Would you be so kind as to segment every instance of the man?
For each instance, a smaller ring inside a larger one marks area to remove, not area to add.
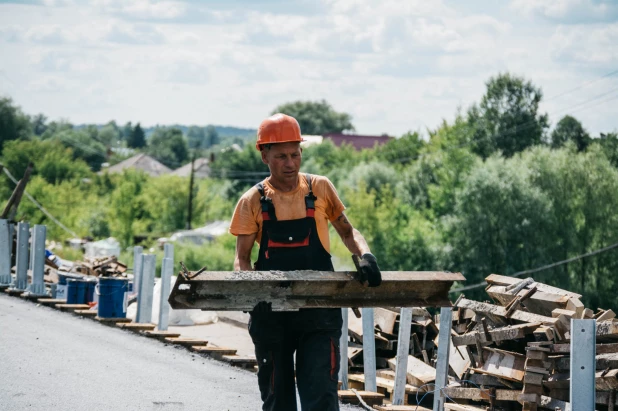
[[[235,263],[235,270],[312,270],[333,271],[329,249],[328,221],[332,224],[349,250],[361,258],[360,264],[363,277],[367,279],[371,287],[381,283],[381,274],[376,261],[363,237],[350,223],[344,213],[345,208],[331,182],[325,177],[299,174],[302,156],[300,127],[295,118],[277,113],[263,121],[259,127],[256,148],[261,151],[262,161],[269,166],[270,176],[246,192],[237,203],[229,231],[237,237]],[[258,383],[265,411],[293,411],[297,409],[294,376],[296,376],[302,411],[325,411],[338,410],[337,382],[340,363],[339,342],[341,336],[342,318],[340,309],[302,309],[297,312],[272,312],[268,302],[261,302],[252,310],[249,327],[258,363]],[[253,268],[249,259],[255,242],[259,243],[259,256]],[[294,352],[296,352],[296,375],[294,368]]]

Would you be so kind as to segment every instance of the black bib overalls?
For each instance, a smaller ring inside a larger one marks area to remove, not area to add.
[[[251,313],[249,332],[255,346],[255,352],[258,363],[258,382],[264,410],[273,411],[297,411],[294,375],[294,352],[296,352],[296,378],[302,411],[324,411],[339,410],[337,391],[340,362],[339,343],[342,325],[341,309],[302,309],[296,312]],[[306,174],[309,192],[305,198],[306,217],[298,220],[277,221],[274,207],[270,198],[265,197],[262,182],[256,186],[261,195],[263,223],[259,254],[255,268],[262,271],[273,270],[310,270],[333,271],[330,254],[324,249],[319,238],[314,217],[316,197],[312,193],[311,176]]]

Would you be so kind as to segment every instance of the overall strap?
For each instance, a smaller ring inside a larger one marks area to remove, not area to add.
[[[277,221],[274,206],[272,203],[272,199],[266,196],[265,195],[263,182],[258,182],[255,186],[261,196],[260,198],[262,217],[264,221]]]
[[[315,214],[315,200],[318,198],[313,194],[312,187],[312,178],[311,174],[306,173],[305,176],[308,185],[309,191],[305,197],[306,211],[306,217],[309,217],[313,218]]]

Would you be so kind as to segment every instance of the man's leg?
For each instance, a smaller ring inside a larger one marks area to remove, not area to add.
[[[300,337],[296,356],[297,378],[298,389],[301,403],[302,411],[339,411],[339,405],[337,392],[340,361],[339,343],[342,329],[318,329],[303,333]]]
[[[264,411],[297,411],[294,379],[294,369],[293,356],[295,345],[286,334],[285,320],[284,313],[264,313],[262,314],[252,314],[249,326],[249,331],[255,347],[255,353],[258,364],[258,382]]]

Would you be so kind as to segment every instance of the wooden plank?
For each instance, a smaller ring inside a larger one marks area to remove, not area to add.
[[[56,303],[55,308],[59,309],[62,311],[86,310],[90,308],[91,307],[87,304],[57,304]]]
[[[348,364],[353,365],[361,360],[362,358],[363,349],[358,347],[352,347],[348,346]]]
[[[180,275],[168,300],[173,309],[199,309],[215,311],[250,311],[260,301],[270,301],[273,310],[293,310],[301,308],[340,307],[451,306],[448,293],[454,281],[465,281],[465,277],[458,273],[435,272],[389,271],[382,272],[382,283],[380,287],[368,287],[355,280],[357,273],[352,271],[333,272],[323,271],[248,271],[240,272],[206,271],[189,280]]]
[[[595,319],[598,321],[598,322],[610,320],[616,317],[615,312],[614,314],[613,310],[610,309],[605,311]]]
[[[466,399],[474,401],[480,401],[489,400],[490,391],[489,390],[477,388],[446,387],[445,387],[443,390],[445,394],[454,399]],[[495,400],[500,401],[516,401],[521,392],[520,390],[495,389]]]
[[[613,369],[606,371],[597,371],[595,375],[596,391],[607,391],[614,390],[618,389],[618,369]]]
[[[199,345],[206,346],[208,343],[208,341],[199,339],[180,337],[172,338],[174,337],[168,337],[163,340],[168,343],[181,345],[186,347],[199,346]]]
[[[122,322],[126,323],[131,322],[133,321],[129,318],[104,318],[97,316],[94,319],[102,323],[107,324],[113,324]]]
[[[146,331],[142,332],[145,336],[153,338],[161,339],[168,338],[178,338],[182,334],[169,331],[149,330],[151,331]]]
[[[512,277],[495,274],[491,274],[485,279],[488,284],[505,286],[514,285],[518,283],[523,280],[520,278]],[[565,290],[544,284],[540,283],[536,283],[538,291],[552,294],[563,295],[570,297],[581,298],[581,295]]]
[[[596,354],[618,353],[618,343],[610,343],[606,344],[596,344]],[[551,352],[554,353],[566,353],[566,354],[570,353],[570,343],[568,344],[554,344],[550,346]]]
[[[449,411],[486,411],[486,407],[482,407],[482,408],[469,405],[458,404],[450,403],[446,403],[444,406],[444,410]]]
[[[431,409],[415,405],[395,405],[390,404],[386,405],[374,405],[373,408],[378,411],[432,411]]]
[[[117,323],[116,326],[123,329],[134,331],[150,331],[154,330],[156,326],[155,324],[143,323]]]
[[[394,380],[376,375],[376,386],[385,389],[388,393],[392,393],[394,390]],[[364,374],[349,374],[347,378],[351,381],[355,381],[364,384],[365,382],[365,378]],[[405,390],[406,394],[415,394],[418,392],[424,392],[429,391],[424,389],[420,390],[416,387],[406,383]],[[426,387],[430,389],[431,391],[431,387]]]
[[[191,349],[192,351],[213,356],[225,356],[223,355],[229,356],[236,355],[237,351],[236,349],[228,348],[224,347],[204,346],[192,346]]]
[[[364,402],[370,406],[383,404],[384,396],[383,394],[366,391],[356,391],[356,392],[349,390],[339,390],[338,393],[339,400],[344,404],[360,405],[360,402],[357,396],[357,394],[362,398]]]
[[[376,307],[374,310],[374,320],[376,328],[385,333],[393,335],[396,335],[398,331],[398,327],[396,327],[397,322],[399,318],[399,314],[389,310],[380,307]]]
[[[493,341],[499,341],[519,339],[533,333],[535,329],[542,325],[539,323],[526,323],[497,328],[489,330],[490,340],[487,340],[485,333],[479,333],[478,331],[474,331],[457,336],[453,336],[453,344],[457,346],[470,345],[475,345],[477,335],[479,336],[481,343],[487,343]]]
[[[257,361],[255,356],[250,356],[228,355],[223,355],[220,359],[232,365],[237,366],[246,367],[244,368],[251,367],[257,365]]]
[[[472,368],[473,371],[505,379],[511,381],[522,382],[524,376],[525,356],[518,353],[509,352],[501,350],[489,348],[484,348],[489,354],[488,358],[484,360],[483,368]]]
[[[348,308],[348,334],[357,340],[362,344],[363,338],[363,331],[362,318],[358,318],[354,315],[352,310]],[[390,340],[378,334],[374,334],[375,342],[375,346],[377,349],[392,350],[397,340]]]
[[[43,305],[49,305],[62,304],[66,304],[66,299],[60,299],[44,298],[40,298],[36,301],[39,303]]]
[[[408,357],[407,372],[407,383],[419,387],[434,381],[436,377],[436,370],[422,361],[413,356],[409,355]],[[394,358],[388,360],[389,369],[396,370],[396,359]]]
[[[77,310],[73,311],[74,314],[86,317],[91,317],[93,318],[97,316],[98,314],[99,313],[95,310]]]
[[[503,307],[491,304],[479,302],[463,298],[458,302],[458,307],[471,309],[478,314],[482,314],[488,317],[493,321],[499,323],[505,323],[506,319],[505,317],[506,311],[505,307]],[[558,320],[557,318],[553,318],[518,310],[516,310],[510,317],[510,319],[527,323],[540,323],[546,325],[554,325]]]

